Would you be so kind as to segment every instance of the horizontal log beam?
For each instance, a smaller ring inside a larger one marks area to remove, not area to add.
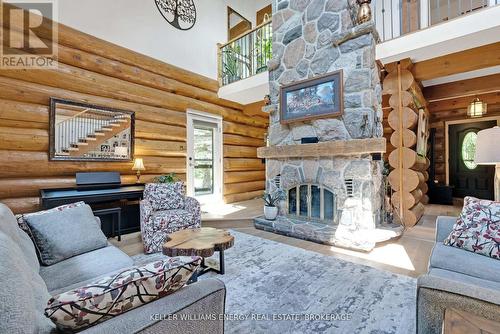
[[[225,184],[236,183],[256,181],[264,181],[266,178],[264,169],[260,171],[255,171],[233,172],[225,172],[224,175],[224,182]]]
[[[235,194],[224,196],[224,202],[227,203],[232,203],[239,202],[256,198],[259,198],[263,196],[264,191],[262,190],[256,190],[258,191],[247,192],[245,193]]]
[[[500,65],[500,42],[486,45],[478,47],[422,61],[413,64],[412,71],[416,80],[420,81],[433,79],[437,78],[471,71]]]
[[[471,96],[461,97],[443,100],[432,102],[429,105],[429,110],[431,115],[437,112],[453,110],[466,109],[475,97],[479,98],[481,101],[486,102],[488,106],[496,104],[500,104],[500,92],[496,92],[487,94],[483,94],[475,96]]]
[[[16,151],[0,150],[0,178],[4,178],[17,177],[29,175],[32,177],[53,176],[73,176],[77,172],[116,171],[126,175],[130,175],[135,173],[132,169],[133,162],[115,162],[111,163],[91,162],[76,162],[72,161],[58,162],[54,162],[48,161],[48,152]],[[186,162],[185,158],[168,157],[154,157],[144,156],[144,163],[148,173],[157,174],[166,174],[171,172],[183,174],[186,173]]]
[[[257,156],[257,148],[255,147],[235,146],[236,145],[224,145],[224,157],[248,158],[256,158]]]
[[[246,182],[229,184],[225,184],[224,187],[224,195],[228,195],[245,192],[249,192],[259,190],[264,190],[265,188],[265,181],[249,181],[251,182]]]
[[[260,147],[264,144],[264,140],[260,138],[253,138],[251,137],[225,133],[223,137],[224,144],[240,146],[245,146]]]
[[[237,171],[257,171],[265,169],[265,165],[261,159],[241,158],[224,158],[224,172]]]
[[[257,153],[259,158],[276,158],[299,157],[339,156],[354,155],[377,153],[384,153],[386,150],[386,138],[371,138],[369,139],[341,140],[311,144],[291,145],[264,147],[258,148]]]
[[[476,95],[483,94],[492,93],[500,91],[500,73],[491,75],[464,80],[453,82],[427,87],[424,88],[423,93],[429,103],[436,101],[468,96],[475,97]]]

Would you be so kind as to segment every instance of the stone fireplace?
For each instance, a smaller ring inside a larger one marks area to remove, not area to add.
[[[323,243],[364,250],[371,250],[377,241],[386,240],[401,233],[401,227],[385,226],[383,203],[385,192],[381,154],[386,151],[382,127],[381,88],[378,68],[375,61],[375,45],[377,37],[372,21],[357,27],[353,22],[357,8],[346,0],[275,0],[273,4],[273,58],[269,63],[271,105],[266,108],[271,113],[268,135],[269,146],[258,150],[259,157],[266,158],[266,190],[272,193],[282,189],[286,198],[281,203],[278,217],[274,222],[259,218],[254,221],[257,228]],[[287,124],[280,124],[279,101],[280,86],[322,75],[342,69],[344,111],[342,116]],[[317,137],[319,142],[315,144],[300,144],[303,137]]]

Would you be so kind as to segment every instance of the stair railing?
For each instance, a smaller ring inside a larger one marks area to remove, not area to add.
[[[59,154],[68,154],[72,150],[77,150],[79,145],[85,145],[90,139],[98,140],[99,135],[104,135],[106,130],[110,128],[113,123],[117,124],[118,120],[129,116],[125,114],[118,114],[115,112],[100,111],[98,112],[91,109],[86,109],[56,124],[58,137],[56,139],[56,152]]]

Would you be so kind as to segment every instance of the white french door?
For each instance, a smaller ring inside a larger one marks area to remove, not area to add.
[[[222,171],[222,117],[192,110],[188,110],[187,115],[187,191],[188,195],[196,198],[203,204],[222,200],[222,188],[223,184],[222,180],[223,176]]]

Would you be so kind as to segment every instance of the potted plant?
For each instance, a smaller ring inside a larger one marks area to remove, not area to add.
[[[169,173],[171,174],[162,175],[154,178],[153,181],[155,183],[174,183],[178,181],[179,180],[175,174],[176,173]]]
[[[277,205],[278,205],[280,201],[284,199],[284,192],[281,190],[277,190],[272,194],[266,191],[263,197],[264,201],[264,215],[267,220],[275,220],[278,214],[278,209]]]

